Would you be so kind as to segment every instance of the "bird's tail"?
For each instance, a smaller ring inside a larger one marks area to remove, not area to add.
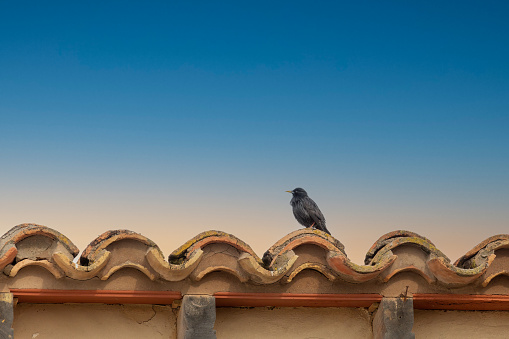
[[[328,231],[328,230],[325,225],[325,223],[319,225],[318,224],[316,228],[330,235],[332,234]]]

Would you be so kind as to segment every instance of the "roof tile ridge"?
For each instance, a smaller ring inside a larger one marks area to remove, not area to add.
[[[343,244],[339,240],[321,230],[306,228],[298,230],[294,231],[288,234],[279,240],[265,252],[262,259],[265,267],[272,265],[276,261],[278,257],[299,246],[309,244],[320,246],[328,251],[340,252],[346,256]]]
[[[465,254],[459,258],[454,262],[454,265],[461,268],[474,268],[480,265],[492,254],[498,249],[503,248],[508,248],[509,240],[509,234],[499,234],[490,237],[484,240],[475,246]]]
[[[226,243],[238,249],[239,251],[248,253],[257,259],[257,261],[261,262],[261,260],[248,244],[235,236],[226,232],[215,230],[209,230],[201,233],[192,238],[175,250],[169,255],[168,261],[171,263],[177,263],[187,258],[195,251],[213,243]]]
[[[403,230],[397,230],[388,233],[380,237],[371,247],[368,251],[365,257],[364,265],[373,265],[382,258],[384,253],[402,245],[410,243],[420,247],[425,251],[429,253],[432,253],[438,257],[443,257],[447,262],[451,262],[449,258],[432,243],[429,239],[414,232]]]
[[[59,242],[66,248],[73,257],[77,256],[79,254],[79,250],[72,242],[72,241],[63,234],[49,227],[32,223],[23,223],[25,224],[20,224],[13,227],[0,238],[0,255],[4,256],[6,251],[10,249],[12,244],[16,244],[26,238],[36,235],[41,235],[50,238]]]
[[[150,239],[146,237],[139,233],[125,229],[120,229],[116,230],[110,230],[105,232],[100,235],[89,244],[85,249],[81,255],[79,260],[81,265],[87,266],[94,262],[96,258],[101,256],[102,250],[106,248],[113,243],[118,241],[127,240],[133,240],[138,241],[150,247],[154,248],[158,251],[162,253],[160,249],[157,244]]]

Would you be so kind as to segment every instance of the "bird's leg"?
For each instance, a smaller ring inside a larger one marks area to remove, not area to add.
[[[315,224],[315,222],[313,222],[313,224],[309,227],[313,229]]]

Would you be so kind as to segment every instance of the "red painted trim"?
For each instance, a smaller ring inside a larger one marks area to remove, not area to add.
[[[216,306],[231,307],[263,307],[267,306],[286,307],[368,307],[374,303],[382,300],[381,294],[304,294],[282,293],[245,293],[219,292],[214,294],[216,301]]]
[[[413,294],[413,303],[415,309],[442,310],[509,310],[509,295],[477,295],[455,294]]]
[[[183,298],[181,293],[172,291],[155,291],[101,290],[58,290],[36,289],[10,289],[11,292],[15,298],[17,298],[19,303],[95,303],[118,304],[170,304],[175,300]]]
[[[380,302],[383,297],[379,294],[304,294],[282,293],[247,293],[219,292],[214,294],[217,307],[264,307],[268,306],[285,307],[367,307],[376,302]],[[118,304],[170,304],[174,301],[182,298],[182,293],[173,291],[145,291],[91,290],[58,290],[36,289],[10,289],[14,297],[18,299],[18,303],[95,303]],[[413,294],[414,309],[441,310],[509,310],[509,295],[477,295],[455,294]]]

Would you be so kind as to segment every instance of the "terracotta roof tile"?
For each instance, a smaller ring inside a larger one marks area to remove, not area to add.
[[[226,272],[233,279],[241,283],[255,285],[291,284],[305,272],[317,272],[332,283],[374,284],[378,285],[389,284],[392,278],[403,272],[415,273],[421,276],[427,284],[452,288],[471,286],[475,288],[486,288],[496,277],[509,275],[509,235],[498,235],[485,240],[464,255],[453,264],[429,239],[412,232],[401,230],[382,235],[367,252],[364,266],[353,263],[348,257],[341,242],[326,233],[317,230],[303,229],[291,233],[279,240],[260,258],[248,244],[230,234],[218,231],[207,231],[199,234],[172,252],[167,262],[156,243],[140,234],[127,230],[107,231],[92,241],[83,252],[78,264],[72,263],[79,251],[69,239],[57,231],[41,225],[23,224],[10,229],[0,240],[0,267],[4,273],[3,280],[14,278],[27,267],[36,266],[45,269],[56,279],[67,279],[82,281],[97,279],[106,282],[122,270],[137,270],[149,280],[163,284],[167,282],[178,282],[188,279],[196,285],[214,272]]]

